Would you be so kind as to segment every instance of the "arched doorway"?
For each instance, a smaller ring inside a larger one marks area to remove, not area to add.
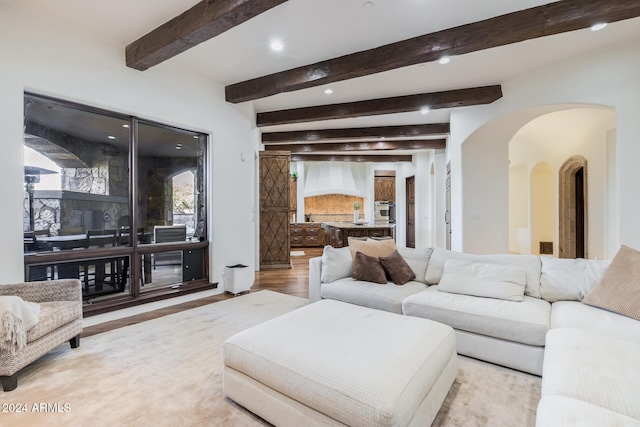
[[[588,194],[587,187],[587,160],[581,156],[572,156],[561,167],[559,173],[559,250],[558,257],[563,258],[587,258],[588,254],[587,225],[588,214],[587,207]]]
[[[560,197],[558,180],[560,168],[566,160],[575,155],[583,156],[590,164],[584,176],[590,181],[588,199],[588,213],[585,209],[585,227],[590,227],[585,232],[585,256],[607,259],[606,245],[617,245],[615,234],[603,231],[617,228],[617,217],[608,213],[610,196],[606,186],[615,176],[615,146],[609,150],[610,141],[615,141],[616,112],[613,108],[584,105],[550,105],[543,108],[535,108],[504,116],[487,123],[476,130],[463,141],[460,157],[460,167],[465,173],[456,180],[460,189],[452,188],[453,212],[462,210],[461,215],[453,215],[455,230],[461,223],[463,231],[460,243],[454,237],[452,246],[473,253],[529,253],[536,242],[528,242],[531,230],[513,230],[509,211],[512,197],[509,172],[515,167],[525,164],[528,171],[532,171],[536,164],[542,161],[548,162],[553,170],[553,186],[551,190],[554,196],[553,219],[553,241],[544,239],[544,243],[553,243],[553,253],[560,257]],[[524,201],[531,203],[531,185],[519,185],[518,189],[527,193]],[[532,221],[529,217],[526,227],[530,229]],[[530,207],[524,206],[525,212],[530,212]],[[513,245],[514,240],[520,242],[518,246]],[[523,176],[531,178],[528,173]]]

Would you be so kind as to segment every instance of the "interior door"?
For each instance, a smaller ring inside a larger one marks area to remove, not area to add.
[[[579,168],[575,174],[575,251],[576,258],[586,258],[585,231],[585,212],[584,205],[585,201],[584,194],[584,168]]]
[[[406,178],[406,247],[415,248],[415,178],[414,176]]]

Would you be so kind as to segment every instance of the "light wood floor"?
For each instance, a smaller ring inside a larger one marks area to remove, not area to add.
[[[291,256],[292,269],[265,270],[256,272],[256,278],[250,292],[262,290],[269,290],[302,297],[308,299],[308,262],[311,257],[321,256],[323,248],[295,248],[305,252],[304,256]],[[190,309],[217,302],[234,296],[225,293],[207,297],[149,312],[84,328],[82,337],[86,337],[107,331]]]

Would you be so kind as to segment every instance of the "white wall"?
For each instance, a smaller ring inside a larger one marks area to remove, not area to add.
[[[533,119],[549,112],[573,108],[575,104],[613,107],[616,112],[616,218],[610,221],[613,234],[606,237],[617,240],[604,246],[618,248],[621,243],[640,249],[640,198],[637,191],[637,184],[640,180],[640,170],[637,166],[640,156],[640,95],[640,44],[637,39],[622,45],[564,61],[503,84],[504,97],[490,105],[456,109],[451,113],[451,138],[450,151],[452,170],[452,182],[453,228],[462,232],[453,235],[453,249],[476,253],[503,252],[508,251],[508,192],[505,184],[508,177],[507,145],[517,130]]]
[[[464,185],[464,203],[462,213],[464,217],[463,236],[465,244],[464,250],[471,253],[504,253],[508,250],[509,226],[508,186],[509,184],[508,149],[504,149],[504,140],[494,137],[494,133],[488,128],[480,128],[475,136],[481,140],[483,144],[463,144],[462,149],[462,178]],[[473,186],[473,191],[467,191],[467,184]]]
[[[554,242],[555,231],[558,227],[554,221],[555,213],[559,211],[556,201],[557,201],[554,180],[554,173],[550,164],[546,161],[542,161],[535,166],[531,172],[530,177],[530,208],[529,212],[530,234],[530,244],[528,248],[530,252],[520,251],[522,253],[528,253],[540,255],[540,242]],[[554,251],[558,248],[559,244],[554,244]]]
[[[426,247],[432,247],[435,239],[432,227],[433,225],[433,215],[435,211],[433,185],[434,176],[432,176],[431,172],[433,161],[433,152],[429,151],[414,155],[415,173],[415,245],[417,248]],[[406,178],[403,182],[403,190],[406,193]],[[405,226],[404,239],[406,243],[406,228]],[[403,224],[406,224],[406,216]],[[404,198],[406,205],[406,194]]]
[[[619,240],[619,236],[617,228],[617,182],[616,151],[616,131],[612,130],[607,133],[607,155],[606,153],[607,170],[606,207],[606,224],[605,235],[609,236],[606,243],[606,252],[607,254],[615,254],[618,248],[617,243]],[[611,255],[607,256],[611,259]]]
[[[435,170],[433,188],[434,209],[432,225],[433,229],[433,239],[430,246],[446,248],[446,220],[445,216],[446,208],[446,177],[447,154],[445,150],[441,150],[434,153],[434,168]]]
[[[528,176],[528,168],[526,163],[520,163],[510,162],[509,171],[509,253],[529,253],[526,249],[530,246],[529,231],[529,215],[528,217],[529,205]]]
[[[250,119],[252,112],[245,108],[240,110],[224,102],[224,87],[209,80],[176,68],[165,63],[144,72],[126,68],[124,61],[124,47],[89,37],[63,24],[44,19],[0,0],[0,50],[2,57],[0,64],[0,139],[3,150],[0,162],[3,178],[0,194],[4,207],[0,212],[0,221],[4,226],[3,243],[0,247],[0,259],[4,260],[0,274],[0,282],[23,281],[22,223],[23,179],[23,91],[28,91],[78,102],[210,134],[209,159],[209,199],[210,281],[220,281],[224,266],[241,262],[252,264],[254,249],[254,226],[251,209],[255,206],[254,191],[254,152],[259,141]]]

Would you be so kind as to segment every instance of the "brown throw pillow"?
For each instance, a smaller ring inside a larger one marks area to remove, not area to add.
[[[385,271],[377,258],[368,256],[361,252],[357,252],[354,260],[352,273],[351,277],[358,280],[382,284],[386,284],[387,282]]]
[[[640,320],[640,252],[627,246],[622,245],[620,249],[605,272],[601,280],[587,295],[581,302],[585,304],[601,308],[632,318]]]
[[[377,258],[391,254],[396,248],[395,242],[393,239],[376,241],[368,239],[367,241],[364,241],[349,239],[349,245],[352,256],[355,260],[355,254],[359,251],[366,255]]]
[[[402,285],[416,278],[416,276],[414,272],[397,250],[395,250],[389,255],[384,257],[380,257],[379,261],[386,272],[393,282],[397,285]]]

